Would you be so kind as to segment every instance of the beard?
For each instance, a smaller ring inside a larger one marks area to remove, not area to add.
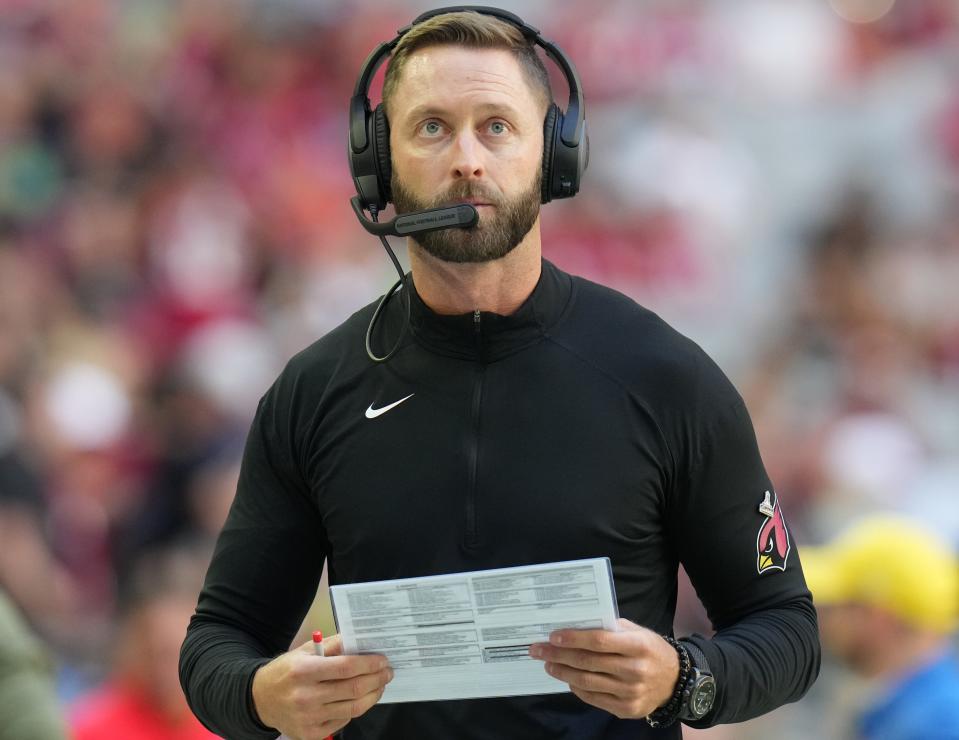
[[[530,231],[538,216],[541,197],[541,182],[542,174],[539,170],[531,187],[513,198],[497,197],[477,183],[465,182],[456,184],[443,194],[433,199],[421,198],[413,194],[394,173],[391,182],[394,204],[397,215],[456,204],[467,198],[478,198],[496,207],[490,215],[481,214],[476,226],[469,228],[452,228],[423,233],[411,238],[432,256],[445,262],[460,263],[480,263],[500,259],[513,250]]]

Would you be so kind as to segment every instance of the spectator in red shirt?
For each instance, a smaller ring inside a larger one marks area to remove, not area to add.
[[[179,548],[145,557],[134,569],[117,640],[113,671],[105,683],[74,706],[71,718],[71,729],[75,740],[202,740],[216,737],[202,726],[189,710],[178,681],[177,664],[180,644],[195,604],[207,558],[190,550]]]

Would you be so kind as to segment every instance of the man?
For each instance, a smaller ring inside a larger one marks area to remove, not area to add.
[[[274,737],[276,729],[297,738],[316,738],[344,727],[344,738],[680,738],[677,715],[699,726],[745,719],[801,697],[817,676],[819,657],[815,612],[740,396],[701,350],[626,297],[561,271],[541,258],[539,213],[544,166],[544,118],[552,99],[545,70],[525,32],[495,16],[447,12],[414,24],[395,47],[384,87],[394,202],[399,213],[468,202],[480,213],[477,227],[431,232],[409,240],[412,279],[403,298],[387,304],[376,340],[385,346],[403,336],[390,361],[374,364],[363,350],[372,304],[293,359],[261,402],[247,444],[238,491],[181,655],[181,679],[195,712],[209,727],[232,738]],[[326,559],[332,584],[426,575],[598,556],[611,557],[621,616],[620,631],[561,631],[529,653],[573,693],[503,699],[375,705],[392,674],[382,655],[349,656],[313,657],[307,647],[284,653],[309,603]],[[670,644],[678,562],[685,564],[719,632],[712,640],[697,636]],[[409,296],[410,332],[402,334]]]
[[[804,550],[808,579],[819,610],[823,642],[833,655],[869,681],[874,699],[859,714],[853,735],[864,740],[959,740],[959,662],[952,641],[959,616],[959,564],[950,548],[928,529],[900,516],[871,516],[855,524],[829,546]]]

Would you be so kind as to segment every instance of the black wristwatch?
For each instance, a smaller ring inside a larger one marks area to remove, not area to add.
[[[699,648],[693,643],[684,640],[683,645],[688,651],[692,665],[680,705],[679,716],[680,720],[699,720],[706,716],[711,710],[715,701],[717,690],[715,679],[711,673],[705,656]]]

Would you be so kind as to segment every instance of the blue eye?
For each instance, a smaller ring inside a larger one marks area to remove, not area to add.
[[[498,135],[504,133],[506,133],[507,129],[504,123],[500,121],[495,121],[491,123],[491,129],[493,133]]]
[[[440,124],[435,121],[428,121],[424,126],[424,130],[427,134],[432,135],[439,133],[440,129]]]

